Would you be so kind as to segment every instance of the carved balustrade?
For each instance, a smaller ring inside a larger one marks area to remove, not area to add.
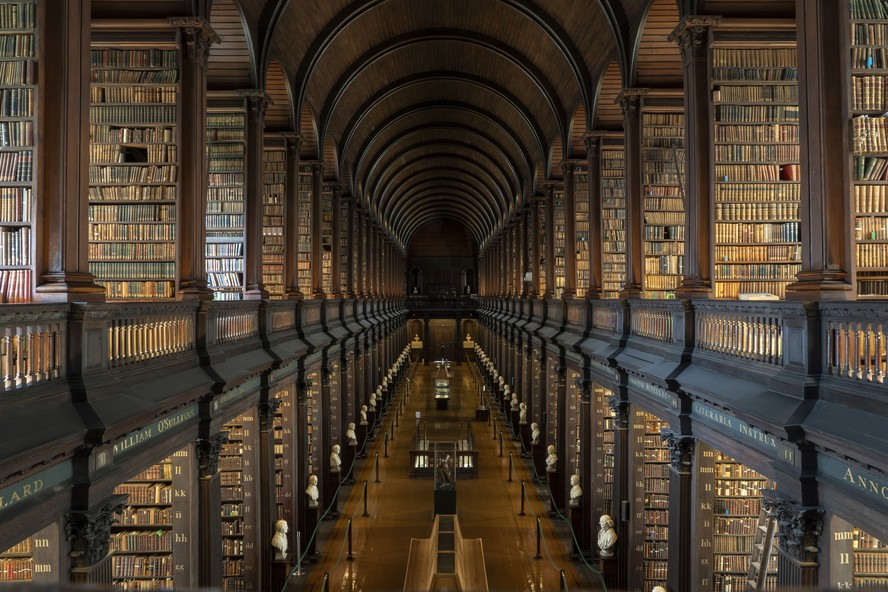
[[[823,363],[824,373],[845,380],[873,384],[885,384],[885,378],[888,371],[888,356],[885,351],[888,340],[888,310],[883,303],[843,303],[829,304],[825,303],[820,305],[824,346],[822,350],[824,358]]]
[[[9,305],[0,307],[0,369],[2,373],[4,390],[8,391],[49,381],[65,376],[68,307],[55,305]]]

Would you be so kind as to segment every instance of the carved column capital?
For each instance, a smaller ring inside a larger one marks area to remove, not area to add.
[[[116,496],[113,500],[104,505],[95,512],[77,511],[68,512],[65,516],[66,522],[65,526],[66,540],[70,541],[71,545],[70,557],[74,568],[87,568],[94,565],[103,559],[109,551],[111,528],[116,521],[114,514],[123,510],[125,506],[125,496]]]
[[[206,478],[214,475],[218,472],[218,468],[221,450],[224,444],[228,442],[228,435],[223,432],[209,438],[198,438],[196,442],[196,447],[198,460],[199,478]]]
[[[282,404],[282,400],[279,398],[272,398],[267,401],[259,402],[259,412],[260,428],[270,428],[273,424],[275,415]]]
[[[708,40],[711,27],[719,23],[721,16],[692,16],[684,18],[667,37],[669,41],[678,44],[682,56],[682,60],[685,64],[690,61],[703,60],[707,59]]]
[[[621,400],[617,396],[613,396],[608,398],[607,402],[608,406],[614,414],[615,418],[615,426],[619,429],[628,429],[629,413],[629,402]]]
[[[184,53],[183,57],[188,60],[206,65],[210,46],[214,44],[221,43],[221,39],[210,25],[209,21],[201,17],[172,17],[167,20],[175,27],[181,29]]]
[[[680,435],[666,429],[661,429],[661,439],[668,448],[670,452],[670,462],[673,469],[686,472],[690,470],[693,460],[695,441],[694,437]]]
[[[597,156],[607,132],[599,130],[592,130],[584,134],[584,142],[587,152],[587,157],[592,157]]]
[[[288,152],[294,153],[298,155],[305,142],[303,135],[293,132],[285,132],[280,135],[285,139]]]
[[[644,88],[623,88],[618,94],[616,102],[620,105],[623,114],[634,118],[640,114],[641,105],[643,97],[648,93],[648,89]]]
[[[273,99],[264,89],[241,89],[236,92],[247,101],[248,111],[252,117],[264,117],[268,107],[273,104]]]
[[[773,490],[762,490],[762,505],[768,516],[776,520],[777,528],[776,535],[780,542],[780,548],[788,556],[800,562],[813,562],[817,560],[818,548],[818,539],[823,530],[823,509],[818,507],[804,506],[796,504],[778,496],[777,492]]]
[[[564,181],[566,185],[573,176],[575,168],[575,164],[572,162],[562,161],[560,164]]]

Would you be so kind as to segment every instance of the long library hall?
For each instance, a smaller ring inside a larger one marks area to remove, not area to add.
[[[211,590],[222,592],[489,590],[640,592],[732,592],[888,589],[888,92],[888,0],[201,0],[0,0],[0,590]]]

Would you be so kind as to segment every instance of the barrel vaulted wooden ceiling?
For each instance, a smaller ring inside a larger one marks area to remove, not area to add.
[[[340,182],[342,194],[354,196],[405,253],[412,237],[428,222],[457,222],[472,236],[480,252],[533,196],[541,193],[544,181],[561,178],[561,161],[585,158],[584,134],[591,130],[621,130],[623,118],[615,97],[622,87],[682,88],[680,49],[666,38],[683,17],[696,14],[793,16],[793,0],[195,0],[179,1],[93,0],[93,18],[179,16],[204,16],[222,39],[209,50],[208,90],[265,89],[274,101],[266,113],[266,133],[295,132],[302,136],[301,159],[325,162],[325,180]]]

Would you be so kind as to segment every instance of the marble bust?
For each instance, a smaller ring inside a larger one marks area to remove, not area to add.
[[[531,444],[535,445],[539,444],[539,440],[540,432],[538,424],[534,421],[531,425]]]
[[[547,472],[553,472],[557,471],[557,464],[558,458],[555,452],[555,446],[550,444],[547,448],[547,456],[545,460]]]
[[[346,431],[346,436],[348,443],[348,445],[353,446],[357,446],[357,437],[355,431],[355,423],[350,422]]]
[[[605,558],[613,556],[614,552],[613,548],[616,544],[617,540],[617,534],[614,528],[614,521],[609,515],[605,514],[600,517],[599,523],[598,544],[600,552],[600,556]]]
[[[519,406],[519,402],[517,393],[512,393],[511,397],[510,406],[511,411],[517,411]]]
[[[284,520],[277,520],[275,523],[275,530],[271,542],[272,547],[276,550],[275,559],[279,560],[283,560],[286,558],[288,547],[288,541],[287,537],[288,529],[288,523]]]
[[[526,403],[522,402],[518,404],[519,412],[519,424],[526,424],[527,417]]]
[[[319,495],[319,491],[317,486],[318,480],[317,476],[312,474],[308,478],[308,485],[305,491],[308,498],[308,506],[315,509],[318,505]]]
[[[360,421],[361,425],[367,425],[368,422],[367,419],[368,406],[366,404],[361,406],[360,417],[361,417]]]
[[[330,471],[337,474],[340,470],[341,464],[340,450],[342,450],[338,444],[333,444],[330,456]]]
[[[580,485],[580,476],[575,474],[571,476],[570,480],[571,486],[569,493],[569,504],[572,506],[579,506],[583,491]]]

